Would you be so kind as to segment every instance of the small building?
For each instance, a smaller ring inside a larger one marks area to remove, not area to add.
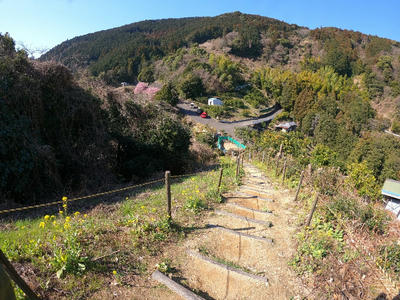
[[[291,121],[289,122],[283,122],[278,124],[274,127],[276,131],[280,131],[287,132],[294,131],[297,127],[297,126],[296,122]]]
[[[221,99],[217,98],[209,98],[208,101],[208,105],[218,106],[222,106],[223,105],[223,101]]]
[[[390,179],[386,179],[382,188],[381,193],[384,197],[387,202],[386,207],[386,209],[390,211],[396,215],[396,218],[400,220],[400,181],[398,181]]]
[[[127,82],[121,82],[121,86],[124,87],[124,86],[128,86],[131,85]]]

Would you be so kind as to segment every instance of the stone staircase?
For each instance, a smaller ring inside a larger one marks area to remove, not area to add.
[[[219,210],[212,211],[207,221],[209,225],[203,232],[189,241],[185,244],[183,253],[175,263],[179,268],[181,280],[172,280],[167,276],[157,271],[153,273],[153,279],[165,285],[175,293],[176,299],[289,299],[299,294],[295,287],[302,286],[297,281],[296,277],[290,269],[288,263],[295,249],[292,238],[296,231],[294,223],[295,215],[295,208],[288,190],[276,190],[269,180],[256,168],[249,164],[244,164],[245,176],[243,183],[238,190],[224,195],[225,203],[221,205]]]

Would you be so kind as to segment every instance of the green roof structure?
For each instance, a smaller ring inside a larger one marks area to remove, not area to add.
[[[382,188],[381,194],[386,196],[400,200],[400,181],[398,181],[390,179],[386,179]]]

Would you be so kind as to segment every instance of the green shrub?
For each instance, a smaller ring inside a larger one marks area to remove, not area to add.
[[[161,90],[156,93],[155,97],[157,100],[164,101],[174,106],[178,103],[179,99],[179,97],[174,85],[170,82],[166,83],[161,89]]]
[[[197,133],[195,137],[198,142],[206,144],[213,148],[215,148],[215,140],[214,135],[212,132],[208,131],[206,132],[201,132]]]
[[[377,264],[383,268],[387,270],[391,270],[396,273],[400,273],[400,245],[396,243],[391,244],[393,245],[386,246],[382,246],[379,251],[380,257],[377,258]]]
[[[349,182],[357,189],[359,195],[373,200],[377,198],[378,194],[378,187],[374,176],[372,170],[367,167],[366,161],[361,163],[353,163],[348,166],[348,172],[349,178],[346,180]]]
[[[333,198],[331,202],[328,203],[326,215],[329,221],[330,220],[335,219],[337,215],[338,215],[346,219],[354,219],[357,217],[359,210],[359,204],[355,199],[346,197],[347,196],[341,195],[336,196],[338,197]]]
[[[246,108],[246,107],[244,103],[241,99],[227,99],[229,100],[224,100],[224,105],[228,107],[235,108],[235,109]]]
[[[220,117],[224,116],[226,112],[224,107],[222,106],[206,106],[205,110],[209,116],[213,117],[214,118]]]
[[[375,207],[371,204],[367,205],[367,206],[360,209],[359,216],[361,223],[365,225],[371,232],[376,232],[374,233],[382,234],[385,232],[388,225],[389,219],[385,211]]]
[[[329,147],[322,144],[317,144],[315,148],[313,150],[311,154],[310,162],[315,166],[333,166],[337,165],[337,153],[331,150]]]
[[[298,235],[299,245],[297,254],[290,263],[299,274],[316,271],[322,267],[324,258],[331,253],[336,252],[341,252],[343,247],[343,231],[335,228],[331,223],[321,221],[323,220],[316,218],[312,225],[312,231],[308,233],[302,232]]]
[[[400,134],[400,122],[396,120],[395,119],[392,123],[392,127],[391,128],[393,133],[398,134]]]
[[[203,200],[198,197],[194,196],[195,197],[191,196],[187,200],[184,206],[185,208],[186,209],[192,211],[193,213],[197,213],[206,208],[206,204],[203,201]]]

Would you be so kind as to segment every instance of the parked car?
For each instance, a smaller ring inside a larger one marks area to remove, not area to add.
[[[196,107],[194,103],[190,103],[190,107],[193,108],[195,108]]]
[[[203,118],[207,118],[208,116],[206,112],[204,112],[200,114],[200,117]]]

